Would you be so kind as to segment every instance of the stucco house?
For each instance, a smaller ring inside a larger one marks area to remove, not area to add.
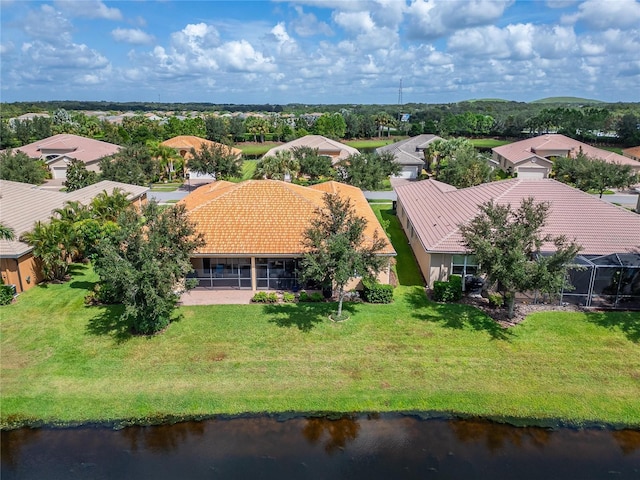
[[[287,150],[292,150],[297,147],[306,147],[318,149],[319,155],[331,157],[332,161],[334,165],[340,161],[345,159],[351,155],[359,154],[360,152],[356,149],[340,142],[330,139],[320,135],[308,135],[272,148],[263,157],[275,156],[276,152]]]
[[[0,240],[0,271],[3,283],[15,285],[18,293],[27,290],[43,280],[35,258],[32,253],[33,248],[25,242],[20,241],[21,235],[33,229],[34,224],[38,221],[47,222],[55,209],[64,207],[67,201],[77,201],[85,205],[89,204],[94,197],[104,191],[110,194],[117,188],[129,194],[128,199],[135,205],[146,204],[148,188],[139,186],[110,181],[102,181],[84,188],[68,193],[49,190],[34,185],[4,180],[0,180],[0,223],[12,229],[15,236],[14,240]]]
[[[32,158],[44,160],[51,172],[53,179],[66,179],[66,172],[71,159],[76,159],[82,161],[89,171],[99,172],[99,161],[104,157],[110,156],[121,150],[121,146],[72,134],[59,134],[13,149],[16,151],[20,151]]]
[[[240,149],[208,140],[200,137],[187,135],[180,135],[167,140],[161,143],[161,145],[167,146],[175,149],[178,154],[185,160],[185,173],[189,174],[191,179],[202,179],[215,180],[215,176],[213,175],[190,171],[188,165],[188,161],[191,156],[191,148],[198,152],[202,151],[203,145],[209,148],[215,147],[225,149],[235,156],[239,157],[243,154]]]
[[[377,278],[382,283],[390,283],[390,260],[396,254],[379,222],[360,189],[332,181],[307,187],[276,180],[250,180],[239,183],[219,181],[198,188],[182,200],[198,232],[202,233],[206,244],[191,257],[199,287],[218,289],[240,289],[263,290],[294,289],[301,287],[299,263],[304,251],[302,243],[304,231],[310,227],[311,220],[324,205],[323,197],[325,193],[337,194],[351,199],[357,215],[366,218],[365,238],[373,238],[374,231],[388,242],[379,255],[390,258],[386,267]],[[347,288],[356,288],[360,280],[354,279]]]
[[[629,158],[638,162],[640,162],[640,146],[634,146],[636,147],[631,147],[623,150],[623,156]]]
[[[424,151],[428,148],[429,144],[437,140],[442,140],[442,138],[431,134],[422,134],[417,136],[393,143],[376,149],[376,153],[389,153],[393,154],[396,162],[401,165],[401,170],[397,177],[411,179],[416,179],[420,174],[425,165]]]
[[[550,202],[550,210],[542,234],[563,235],[583,246],[580,255],[584,262],[608,268],[609,275],[607,282],[612,279],[614,265],[625,264],[636,272],[631,274],[637,299],[640,303],[640,215],[631,212],[552,179],[539,180],[516,178],[461,189],[433,180],[420,181],[396,187],[397,199],[397,214],[428,286],[432,287],[435,280],[447,280],[450,274],[471,275],[476,274],[477,266],[474,257],[466,254],[459,226],[470,221],[480,212],[479,206],[491,200],[500,205],[509,204],[516,209],[524,198],[533,197],[536,202]],[[552,250],[554,245],[544,245],[542,251]],[[594,277],[590,284],[597,284],[598,277]]]
[[[503,170],[507,171],[511,170],[519,178],[532,178],[537,179],[548,178],[553,166],[552,159],[556,157],[575,157],[580,152],[592,158],[603,160],[607,162],[631,166],[636,172],[640,174],[640,163],[624,156],[610,151],[600,149],[559,134],[547,134],[493,148],[493,158]]]

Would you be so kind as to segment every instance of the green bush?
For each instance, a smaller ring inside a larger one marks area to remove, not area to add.
[[[492,307],[500,307],[503,305],[504,301],[503,296],[499,293],[489,293],[488,297],[489,303]]]
[[[13,299],[13,286],[7,285],[0,285],[0,305],[7,305],[11,303]]]
[[[294,303],[295,301],[295,294],[294,294],[290,292],[284,292],[282,298],[283,302],[286,303]]]
[[[304,290],[300,292],[298,299],[299,302],[323,302],[324,300],[324,296],[319,292],[315,292],[310,295],[305,291]]]
[[[387,304],[393,302],[393,286],[386,284],[382,284],[375,282],[366,281],[362,283],[364,287],[363,292],[363,297],[364,301],[370,303]]]
[[[257,303],[267,303],[268,299],[267,292],[262,291],[255,293],[251,300],[252,302]]]
[[[433,289],[433,300],[439,302],[454,302],[460,300],[462,297],[462,278],[458,275],[451,275],[450,280],[446,282],[440,281],[435,281]]]

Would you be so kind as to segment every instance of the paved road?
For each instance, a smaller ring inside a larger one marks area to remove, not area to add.
[[[635,208],[638,201],[638,194],[616,193],[617,194],[605,195],[602,196],[602,200],[612,203],[616,203],[628,208]],[[185,197],[188,193],[186,190],[181,189],[171,192],[149,192],[147,196],[151,199],[154,199],[160,203],[179,200]],[[397,198],[395,191],[364,191],[363,193],[368,200],[384,200],[395,201]]]

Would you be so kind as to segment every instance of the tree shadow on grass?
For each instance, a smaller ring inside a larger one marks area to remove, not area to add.
[[[617,328],[622,331],[629,340],[635,343],[640,343],[640,312],[636,311],[627,311],[623,312],[615,311],[609,312],[589,312],[585,314],[588,321],[602,327],[612,330]]]
[[[118,343],[123,343],[132,337],[131,326],[122,317],[124,310],[124,305],[106,305],[94,307],[84,307],[96,310],[96,315],[91,318],[87,325],[87,330],[89,334],[96,335],[110,336]]]
[[[303,332],[307,332],[313,329],[316,324],[328,320],[330,314],[337,312],[337,304],[333,302],[327,303],[313,303],[299,302],[301,303],[277,304],[268,304],[263,306],[263,312],[270,317],[268,321],[282,327],[296,327]],[[342,310],[352,316],[356,311],[356,304],[344,302]]]
[[[405,294],[405,301],[411,306],[412,316],[417,319],[438,324],[446,328],[457,329],[471,329],[477,331],[484,331],[490,335],[492,339],[499,340],[509,340],[514,335],[510,330],[503,328],[500,324],[480,310],[474,307],[460,304],[443,304],[429,301],[423,289],[415,289]]]

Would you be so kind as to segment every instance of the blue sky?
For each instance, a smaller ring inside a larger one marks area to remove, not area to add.
[[[401,79],[404,103],[445,103],[484,97],[528,101],[551,96],[576,96],[609,101],[640,101],[640,0],[559,0],[533,1],[443,0],[143,1],[60,0],[40,1],[0,0],[1,15],[0,52],[1,56],[0,93],[2,101],[85,100],[239,103],[363,103],[396,104]]]

